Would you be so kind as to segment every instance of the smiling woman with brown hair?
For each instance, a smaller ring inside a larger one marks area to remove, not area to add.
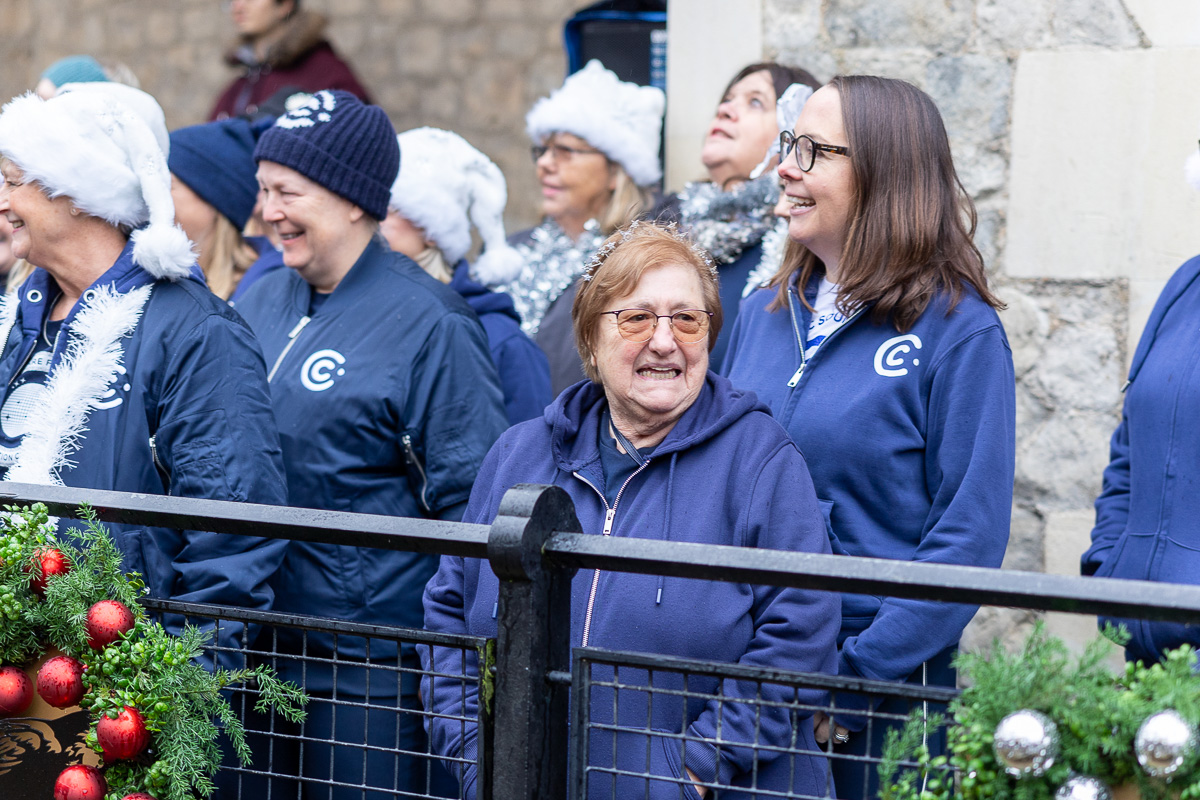
[[[788,204],[789,251],[770,285],[746,299],[730,341],[725,371],[735,385],[757,393],[807,456],[835,551],[875,558],[999,567],[1008,540],[1015,456],[1015,389],[1012,357],[980,254],[973,243],[974,207],[957,177],[940,113],[929,95],[907,82],[871,76],[842,76],[816,92],[781,138],[780,177]],[[843,598],[838,672],[845,677],[954,686],[953,654],[975,607],[849,594]],[[861,712],[876,701],[856,695],[838,698],[836,720],[817,715],[819,741],[833,738],[836,752],[849,755],[879,754],[889,725],[876,719],[870,728]],[[861,761],[838,759],[833,766],[841,798],[874,796]],[[904,716],[908,709],[901,701],[887,701],[878,709]],[[927,745],[936,756],[945,736],[930,735]]]
[[[571,330],[570,311],[580,272],[607,235],[638,217],[648,205],[650,189],[662,178],[659,154],[665,97],[660,90],[621,81],[594,59],[564,82],[562,87],[535,104],[525,118],[540,189],[543,222],[537,227],[513,235],[510,239],[526,263],[515,279],[492,287],[512,296],[526,333],[536,340],[550,361],[551,381],[554,394],[584,378]]]

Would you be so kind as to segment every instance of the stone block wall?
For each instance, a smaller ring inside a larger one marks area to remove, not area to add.
[[[586,0],[304,0],[304,7],[330,16],[329,37],[400,131],[425,124],[455,130],[495,160],[510,181],[509,228],[514,230],[536,222],[538,202],[523,117],[534,101],[560,84],[566,71],[561,36],[562,24]],[[227,12],[219,0],[0,0],[0,48],[5,64],[0,73],[0,97],[5,99],[34,86],[43,68],[65,55],[88,53],[105,63],[120,62],[130,67],[145,89],[160,99],[171,128],[203,121],[220,90],[236,75],[220,58],[235,36]]]
[[[1017,462],[1013,524],[1006,568],[1075,574],[1092,525],[1091,509],[1108,457],[1108,440],[1119,417],[1122,385],[1133,346],[1162,282],[1185,257],[1200,251],[1197,197],[1183,185],[1181,167],[1200,127],[1199,94],[1172,84],[1187,80],[1177,66],[1197,58],[1200,20],[1195,3],[1153,0],[763,0],[764,55],[801,65],[826,78],[837,73],[872,73],[907,79],[929,92],[942,109],[961,177],[979,208],[978,242],[1008,309],[1002,315],[1012,347],[1017,378]],[[997,637],[1018,638],[1034,615],[985,609],[969,629],[968,646]],[[1052,629],[1077,642],[1092,636],[1094,619],[1053,614]]]

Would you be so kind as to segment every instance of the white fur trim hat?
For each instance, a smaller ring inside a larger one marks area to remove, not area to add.
[[[470,271],[476,280],[489,286],[514,279],[524,260],[506,241],[503,218],[507,197],[506,182],[499,168],[486,156],[455,133],[425,126],[398,134],[401,156],[400,172],[391,190],[389,207],[423,230],[427,238],[434,242],[452,268],[469,251],[471,244],[470,223],[474,224],[484,244],[484,250]]]
[[[622,81],[597,60],[590,60],[584,68],[569,76],[561,88],[536,102],[526,117],[526,132],[535,144],[541,144],[553,133],[569,133],[581,138],[619,164],[640,187],[648,187],[663,177],[659,156],[665,96],[660,89]]]
[[[163,110],[155,98],[146,92],[128,85],[112,82],[89,82],[85,83],[70,83],[59,86],[55,96],[77,91],[84,92],[100,92],[109,94],[140,116],[149,126],[165,156],[169,157],[169,135]]]
[[[37,181],[50,198],[67,196],[79,210],[118,226],[133,227],[133,260],[154,277],[178,280],[187,276],[196,260],[189,241],[175,222],[166,157],[147,121],[108,91],[72,91],[44,101],[31,92],[13,99],[0,110],[0,153],[21,169],[26,179]]]

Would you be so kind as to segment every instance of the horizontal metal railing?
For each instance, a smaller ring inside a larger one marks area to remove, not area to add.
[[[553,487],[519,486],[509,491],[492,526],[47,486],[5,484],[0,487],[0,502],[19,505],[43,502],[55,516],[74,517],[86,502],[103,521],[487,559],[501,581],[496,657],[495,724],[506,732],[501,742],[486,738],[481,747],[488,768],[480,772],[479,797],[521,798],[554,796],[566,782],[569,677],[571,669],[569,603],[570,578],[578,568],[986,605],[1200,624],[1200,586],[1172,584],[1168,592],[1159,583],[1052,575],[961,566],[689,544],[582,533],[566,493]]]

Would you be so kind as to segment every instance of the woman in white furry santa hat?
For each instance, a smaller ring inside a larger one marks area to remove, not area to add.
[[[585,378],[574,341],[571,311],[578,276],[606,237],[642,214],[649,206],[650,192],[663,176],[659,156],[665,96],[659,89],[622,81],[598,61],[594,60],[567,78],[562,87],[538,101],[526,115],[526,130],[531,141],[544,218],[540,226],[516,234],[510,239],[526,263],[516,278],[493,285],[511,295],[522,320],[522,329],[537,341],[549,359],[554,393]]]
[[[44,100],[31,93],[11,100],[0,113],[0,211],[13,226],[13,252],[36,268],[16,292],[0,298],[0,377],[6,386],[0,413],[0,468],[6,481],[280,504],[286,500],[280,451],[262,359],[249,327],[203,284],[188,237],[175,225],[165,153],[166,131],[156,130],[138,104],[158,106],[147,94],[122,86],[118,91],[75,91]],[[266,581],[282,559],[284,542],[114,525],[114,537],[125,558],[124,570],[141,572],[153,596],[266,608],[273,598]],[[238,635],[222,628],[222,642]],[[124,95],[138,93],[132,105]]]

